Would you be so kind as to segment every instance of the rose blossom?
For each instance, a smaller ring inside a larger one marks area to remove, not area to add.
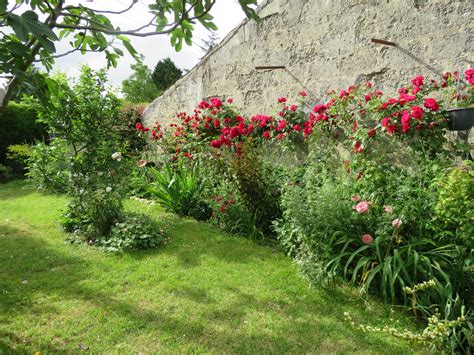
[[[422,76],[418,76],[416,77],[411,80],[412,84],[416,87],[419,87],[423,85],[424,77]]]
[[[371,244],[373,241],[373,237],[369,234],[365,234],[361,236],[361,239],[364,244]]]
[[[429,109],[432,111],[437,111],[439,108],[439,106],[436,100],[432,98],[425,98],[424,101],[424,107]]]
[[[384,206],[384,211],[388,213],[392,213],[393,211],[393,206],[389,205],[385,205],[387,206]]]
[[[399,228],[402,224],[402,220],[400,219],[394,219],[392,222],[392,226],[395,228]]]
[[[351,195],[351,200],[354,202],[360,201],[361,199],[360,195],[353,195],[352,197]]]
[[[370,206],[368,202],[366,201],[361,201],[363,202],[359,202],[357,205],[353,206],[353,210],[354,209],[359,213],[364,213],[368,212]]]
[[[422,118],[423,114],[423,109],[421,107],[417,106],[413,106],[411,109],[412,112],[411,113],[412,117],[419,120]]]

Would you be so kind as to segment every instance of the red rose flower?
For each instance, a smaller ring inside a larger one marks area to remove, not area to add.
[[[232,139],[236,137],[240,136],[240,130],[238,126],[235,126],[230,129],[229,137]]]
[[[421,120],[423,115],[423,109],[421,107],[417,106],[413,106],[411,109],[411,113],[412,117],[418,120]]]
[[[264,131],[262,135],[264,137],[262,138],[269,139],[270,139],[270,131]]]
[[[277,99],[278,101],[278,103],[284,103],[288,100],[286,98],[282,97],[281,97]]]
[[[202,109],[206,109],[210,107],[210,104],[209,103],[205,101],[201,101],[198,105],[199,108]]]
[[[354,144],[354,147],[353,148],[355,153],[361,153],[363,152],[363,148],[361,147],[361,143],[362,142],[358,141]]]
[[[415,87],[419,87],[423,86],[424,77],[422,76],[418,76],[414,78],[411,81],[411,82]]]
[[[382,126],[387,128],[391,123],[391,118],[387,117],[384,117],[381,122]]]
[[[474,69],[469,69],[467,70],[466,70],[464,74],[465,74],[465,79],[470,83],[468,84],[474,85]]]
[[[214,148],[220,148],[222,144],[222,141],[220,140],[212,140],[211,142],[211,146]]]
[[[319,104],[313,107],[313,112],[318,113],[324,112],[327,108],[326,105],[322,104]]]
[[[406,109],[403,113],[401,120],[402,128],[403,133],[407,133],[410,129],[410,122],[411,118],[410,114]]]
[[[432,111],[436,111],[439,109],[439,105],[435,99],[431,98],[425,98],[424,101],[424,107],[429,109]]]

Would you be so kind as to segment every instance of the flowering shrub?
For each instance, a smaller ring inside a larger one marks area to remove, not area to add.
[[[57,142],[61,144],[60,156],[65,162],[68,180],[67,187],[71,200],[61,218],[62,227],[70,234],[69,239],[97,245],[107,245],[118,250],[154,245],[157,240],[157,232],[151,234],[147,232],[151,223],[142,227],[136,226],[137,218],[124,215],[122,201],[127,188],[126,178],[130,169],[129,156],[131,146],[124,137],[124,125],[120,119],[119,100],[107,88],[107,79],[104,71],[94,71],[87,67],[83,67],[78,82],[71,88],[65,79],[61,81],[57,92],[52,95],[50,106],[42,109],[41,118],[49,127],[51,133],[58,137]],[[42,165],[55,170],[57,161],[53,160]],[[49,170],[44,171],[37,170],[44,178],[49,177]],[[40,151],[37,157],[44,158],[44,153]],[[47,151],[54,151],[54,146],[50,146]],[[141,234],[133,236],[134,231]],[[137,134],[133,129],[132,134]]]
[[[447,140],[447,107],[453,104],[451,90],[462,82],[453,74],[447,74],[440,83],[416,76],[393,97],[387,97],[369,83],[329,93],[329,98],[308,110],[305,92],[300,93],[297,104],[290,104],[285,96],[277,99],[278,110],[276,115],[259,114],[248,117],[238,114],[230,101],[215,98],[200,103],[192,115],[180,113],[177,122],[165,128],[158,125],[151,129],[151,137],[167,155],[167,161],[196,160],[206,167],[208,200],[213,209],[214,220],[226,229],[243,231],[240,221],[245,221],[267,234],[276,231],[279,242],[301,267],[306,276],[317,283],[335,275],[343,275],[368,292],[377,292],[385,301],[410,305],[410,299],[403,290],[424,281],[433,280],[434,286],[419,296],[416,316],[431,317],[435,307],[442,308],[457,297],[468,306],[472,283],[472,249],[466,248],[464,233],[470,220],[456,211],[466,211],[464,202],[473,198],[469,188],[464,194],[445,181],[456,180],[467,186],[467,177],[462,178],[450,167],[457,148]],[[470,105],[473,101],[473,71],[465,71],[463,94],[456,93],[456,105]],[[447,197],[451,193],[461,196],[460,206],[448,201]],[[287,164],[287,158],[299,150],[295,164]],[[280,153],[280,159],[269,159],[271,151]],[[446,189],[446,195],[439,193],[434,186]],[[147,127],[138,127],[144,133]]]

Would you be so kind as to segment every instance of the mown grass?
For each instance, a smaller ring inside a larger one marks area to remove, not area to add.
[[[351,328],[343,319],[343,312],[349,311],[356,320],[376,326],[389,325],[415,327],[409,320],[398,314],[390,314],[389,310],[373,300],[364,301],[350,288],[333,287],[329,290],[309,287],[306,281],[299,277],[297,267],[280,252],[222,232],[208,225],[191,220],[172,217],[153,207],[147,212],[166,222],[171,240],[166,246],[152,251],[120,255],[107,254],[90,247],[66,244],[57,222],[61,209],[67,201],[65,197],[39,194],[25,182],[16,182],[0,186],[0,353],[65,352],[197,352],[226,353],[409,353],[414,351],[409,344],[383,335],[362,333]],[[145,206],[135,201],[128,203],[128,209],[147,210]]]

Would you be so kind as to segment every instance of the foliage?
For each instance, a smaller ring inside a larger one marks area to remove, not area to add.
[[[27,144],[16,144],[10,145],[7,149],[7,160],[9,164],[13,169],[16,174],[22,176],[24,175],[27,162],[31,154],[30,146]]]
[[[27,175],[33,182],[37,189],[54,193],[64,193],[68,191],[69,183],[69,163],[70,155],[69,146],[65,140],[60,138],[53,138],[48,144],[40,143],[31,148],[31,154],[28,161],[28,171]]]
[[[218,45],[219,41],[219,36],[217,32],[210,29],[210,33],[208,35],[207,39],[202,39],[201,41],[201,45],[199,46],[206,55],[209,52]]]
[[[199,180],[198,166],[196,163],[187,169],[182,163],[174,167],[167,166],[162,172],[152,169],[151,171],[154,179],[149,188],[149,191],[157,201],[168,210],[184,216],[191,216],[198,220],[205,220],[209,218],[211,212],[209,206],[204,202],[202,197],[204,188],[204,182]]]
[[[70,155],[68,161],[69,189],[72,199],[62,219],[62,225],[67,232],[81,235],[86,241],[109,235],[113,225],[120,221],[122,210],[122,204],[121,200],[125,189],[124,181],[128,171],[126,152],[127,144],[120,135],[121,129],[119,106],[119,100],[107,90],[107,78],[104,71],[96,72],[87,67],[82,67],[79,81],[71,88],[65,83],[61,83],[61,89],[52,98],[50,106],[41,112],[41,120],[46,123],[55,135],[65,140],[70,150]]]
[[[281,213],[279,205],[279,190],[277,187],[277,182],[273,180],[272,172],[270,167],[264,165],[261,152],[255,145],[255,141],[249,140],[240,146],[239,154],[234,155],[229,162],[229,173],[232,182],[242,199],[242,200],[250,214],[256,221],[251,226],[258,226],[264,235],[273,235],[272,225],[273,221],[277,219]]]
[[[121,221],[116,223],[111,230],[110,236],[106,238],[104,237],[99,238],[94,241],[94,245],[104,247],[106,251],[117,252],[130,251],[142,249],[156,248],[165,242],[164,232],[162,226],[154,219],[147,215],[139,213],[128,213],[123,216]]]
[[[149,187],[153,180],[152,175],[148,168],[144,167],[140,168],[136,168],[131,171],[129,178],[129,188],[128,195],[143,198],[149,198],[153,196],[149,191]]]
[[[124,95],[125,100],[134,103],[146,103],[151,102],[160,95],[162,91],[158,90],[152,77],[152,71],[144,64],[140,62],[130,65],[133,71],[132,75],[122,82],[122,92]]]
[[[159,92],[164,92],[178,80],[182,77],[182,73],[181,69],[177,68],[173,61],[169,58],[165,58],[157,63],[151,75],[154,83],[156,87]]]
[[[8,182],[9,181],[14,179],[15,177],[15,175],[12,168],[9,166],[5,166],[7,165],[0,164],[0,183]]]
[[[27,76],[33,64],[39,61],[48,70],[52,69],[55,59],[75,52],[104,52],[108,65],[116,66],[118,58],[124,55],[123,48],[138,60],[138,54],[130,42],[129,36],[143,37],[166,34],[170,35],[171,44],[178,52],[184,43],[192,45],[193,22],[198,21],[207,29],[217,29],[209,12],[215,3],[207,0],[189,1],[156,0],[149,5],[147,10],[151,16],[151,21],[131,29],[123,29],[113,24],[108,15],[126,15],[135,6],[140,3],[136,0],[131,0],[125,8],[114,10],[100,10],[82,4],[78,5],[65,0],[53,0],[17,1],[0,0],[0,28],[5,35],[0,39],[0,72],[11,76],[3,103],[4,107],[15,94],[23,83],[33,87],[31,81],[41,82],[46,89],[53,92],[57,90],[55,81],[36,72],[33,78]],[[238,0],[247,17],[258,18],[252,6],[256,4],[256,0]],[[57,53],[55,46],[59,40],[69,37],[71,48],[63,53]]]
[[[217,226],[234,234],[240,235],[256,241],[265,241],[265,234],[257,222],[259,216],[255,213],[253,214],[247,207],[243,199],[237,191],[230,193],[233,189],[229,181],[224,180],[208,192],[211,196],[207,200],[212,209],[212,217],[211,221]]]
[[[28,103],[15,103],[11,102],[7,108],[0,109],[0,163],[6,164],[7,148],[12,145],[19,144],[33,144],[37,140],[44,140],[46,136],[45,126],[37,122],[38,116],[37,108],[34,104]]]
[[[464,161],[461,165],[451,169],[445,174],[436,177],[432,187],[437,192],[436,203],[434,207],[434,219],[441,224],[442,227],[446,228],[446,239],[453,236],[463,239],[456,242],[464,246],[471,251],[474,247],[473,239],[474,231],[472,222],[474,219],[474,166],[472,162],[468,161]]]
[[[120,120],[117,128],[121,139],[126,143],[126,153],[136,156],[140,154],[147,144],[147,140],[143,136],[136,128],[137,124],[142,124],[143,117],[143,113],[147,105],[141,104],[125,103],[120,110]]]

